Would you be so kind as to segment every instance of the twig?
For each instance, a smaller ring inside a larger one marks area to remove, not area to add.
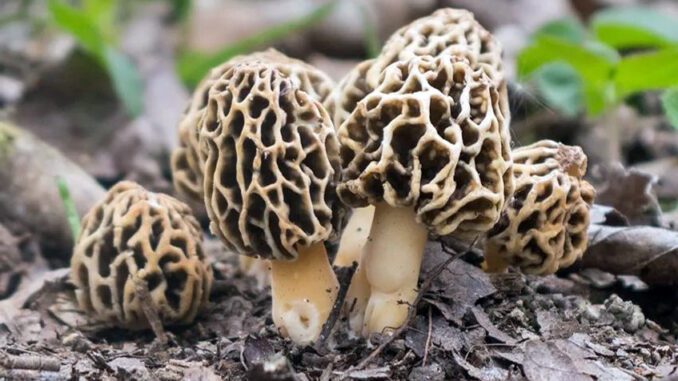
[[[451,263],[460,257],[468,253],[475,244],[478,238],[476,237],[464,253],[455,253],[442,242],[441,243],[444,252],[450,254],[450,257],[430,271],[423,283],[414,301],[410,306],[405,323],[394,331],[391,336],[388,337],[374,350],[356,366],[346,371],[346,373],[353,371],[364,369],[374,359],[391,343],[405,331],[416,315],[416,308],[426,292],[430,287],[432,283],[448,266]]]
[[[338,278],[340,287],[338,292],[337,297],[329,316],[326,322],[324,323],[317,341],[314,345],[315,351],[320,351],[324,346],[326,341],[329,337],[333,328],[337,321],[343,307],[345,300],[352,278],[356,271],[358,263],[354,260],[351,267],[343,267],[338,270],[339,274]]]
[[[60,360],[44,356],[35,356],[31,355],[27,356],[15,356],[2,352],[0,355],[0,364],[3,368],[11,370],[23,370],[46,371],[59,372],[61,365]]]
[[[432,334],[432,310],[430,305],[429,304],[428,313],[428,330],[427,337],[425,345],[425,349],[424,356],[422,362],[422,366],[426,366],[427,359],[431,342]]]
[[[157,339],[161,345],[167,345],[168,339],[158,313],[157,308],[151,297],[147,282],[140,276],[134,276],[133,280],[135,284],[135,292],[140,301],[141,306],[149,324]]]

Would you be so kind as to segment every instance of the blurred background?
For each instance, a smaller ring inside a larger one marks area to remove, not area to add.
[[[506,68],[510,82],[514,145],[523,145],[544,137],[582,146],[589,156],[592,179],[622,183],[628,174],[613,162],[641,170],[645,179],[634,186],[653,185],[659,199],[649,207],[664,210],[668,223],[675,221],[678,192],[678,4],[673,0],[408,0],[117,0],[1,0],[0,5],[0,120],[9,120],[56,147],[105,186],[130,178],[154,190],[172,193],[168,158],[177,138],[176,126],[191,91],[208,69],[236,55],[272,46],[291,56],[307,60],[338,80],[355,64],[378,53],[383,42],[397,28],[440,7],[468,8],[503,43]],[[602,194],[602,200],[627,201],[623,196]]]

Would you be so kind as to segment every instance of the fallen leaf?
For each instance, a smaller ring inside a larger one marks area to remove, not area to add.
[[[616,227],[592,224],[589,228],[589,245],[586,252],[580,262],[581,266],[595,268],[617,275],[635,275],[645,282],[650,285],[674,285],[678,283],[678,278],[674,275],[678,274],[678,232],[665,229],[646,226]]]
[[[545,342],[536,340],[525,343],[525,352],[523,368],[526,378],[531,381],[592,381],[593,378],[580,372],[575,365],[573,361],[567,354],[563,352],[552,342]]]
[[[488,336],[502,343],[510,345],[515,345],[518,341],[512,337],[499,329],[491,322],[488,315],[482,310],[472,306],[471,311],[473,316],[478,324],[486,330],[488,334]]]

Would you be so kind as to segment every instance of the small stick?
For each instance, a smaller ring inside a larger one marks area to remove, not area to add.
[[[430,305],[429,304],[428,313],[428,328],[427,339],[425,345],[425,351],[424,356],[422,362],[422,366],[426,366],[427,359],[431,342],[432,334],[432,310]]]
[[[8,354],[3,352],[4,353],[0,353],[0,365],[7,369],[13,369],[43,371],[48,371],[59,372],[61,365],[60,360],[49,357],[32,355],[26,356],[17,356]]]
[[[460,253],[455,253],[442,242],[441,245],[445,253],[450,254],[449,258],[429,272],[420,289],[415,300],[410,306],[405,324],[404,324],[394,331],[392,335],[386,338],[381,344],[356,366],[346,371],[345,374],[351,371],[362,370],[388,346],[392,342],[404,332],[416,315],[416,307],[423,297],[425,293],[430,287],[433,281],[446,269],[449,264],[470,251],[477,241],[478,237],[477,236],[469,246],[466,252]]]
[[[323,325],[318,339],[314,345],[314,349],[318,351],[324,347],[326,341],[329,337],[333,328],[337,321],[343,307],[350,284],[358,265],[356,261],[353,261],[351,267],[346,267],[338,269],[339,275],[339,282],[340,286],[337,297],[329,316],[327,320]]]
[[[142,309],[156,337],[161,345],[167,344],[168,340],[158,313],[157,308],[151,297],[147,282],[139,275],[133,277],[135,285],[135,292],[140,301]]]

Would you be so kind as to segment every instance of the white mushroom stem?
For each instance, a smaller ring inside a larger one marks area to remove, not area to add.
[[[415,211],[411,208],[394,208],[385,203],[376,205],[375,213],[369,237],[364,249],[362,263],[365,268],[367,280],[371,288],[364,318],[363,335],[367,336],[371,333],[386,333],[388,328],[394,330],[406,323],[409,306],[416,300],[417,290],[417,285],[424,249],[427,239],[427,229],[415,220]]]
[[[334,266],[345,267],[351,266],[354,261],[360,263],[351,281],[345,301],[345,312],[349,318],[349,325],[354,333],[359,335],[362,330],[365,309],[370,295],[370,287],[364,270],[364,266],[360,265],[363,248],[368,238],[374,214],[374,206],[369,206],[362,208],[354,209],[342,236],[337,255],[334,262]]]
[[[363,247],[368,238],[374,214],[374,206],[366,206],[368,207],[354,209],[352,214],[343,232],[336,257],[334,261],[334,265],[340,267],[350,267],[354,261],[359,263]]]
[[[241,255],[239,258],[239,266],[242,273],[256,279],[258,288],[263,289],[270,284],[270,264],[268,260],[260,259],[248,256]]]
[[[329,262],[324,245],[320,242],[307,247],[298,248],[299,255],[296,261],[285,261],[271,260],[272,313],[274,322],[283,336],[288,336],[295,342],[303,345],[311,343],[317,339],[325,322],[328,318],[336,298],[339,286],[338,282]]]

